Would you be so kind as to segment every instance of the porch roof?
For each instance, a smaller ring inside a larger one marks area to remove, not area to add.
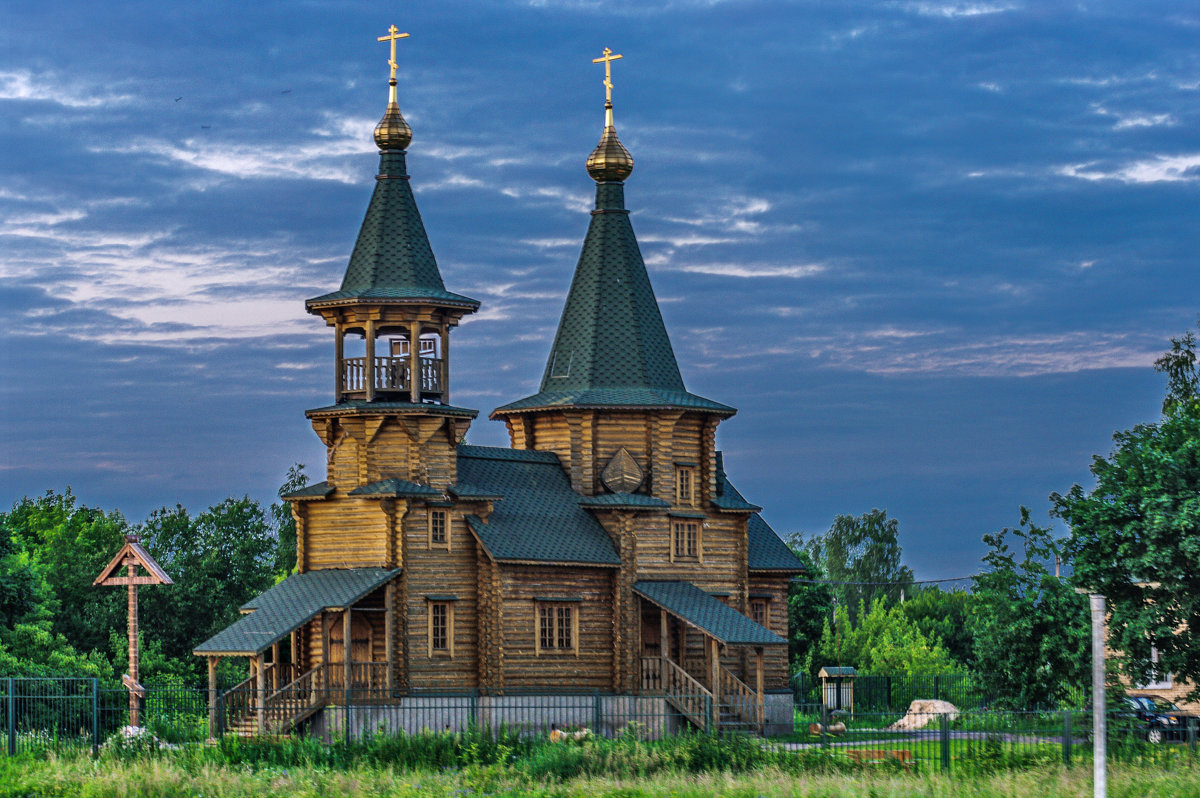
[[[295,574],[241,606],[241,611],[249,613],[192,650],[195,655],[256,656],[325,610],[350,606],[400,573],[400,569],[370,568],[324,570]]]
[[[740,613],[693,584],[685,581],[637,581],[633,587],[634,591],[654,604],[674,615],[724,644],[743,645],[783,645],[787,643],[785,639]]]

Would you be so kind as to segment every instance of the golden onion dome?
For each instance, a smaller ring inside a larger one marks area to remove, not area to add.
[[[606,102],[606,124],[600,142],[588,157],[586,163],[586,168],[590,176],[598,182],[624,181],[631,173],[635,164],[632,156],[619,140],[613,121],[611,102]]]
[[[396,81],[394,77],[390,81],[389,101],[384,115],[374,130],[374,139],[379,149],[383,151],[390,150],[405,150],[412,139],[412,130],[402,115],[400,111],[396,97]]]

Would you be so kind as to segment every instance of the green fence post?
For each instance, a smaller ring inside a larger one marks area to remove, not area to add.
[[[1072,719],[1070,711],[1063,711],[1062,738],[1062,757],[1064,765],[1070,766],[1072,755]]]
[[[15,680],[10,677],[7,680],[7,693],[6,704],[8,751],[9,756],[15,755],[16,751],[15,701]]]
[[[472,688],[469,695],[468,714],[468,727],[474,729],[478,724],[478,720],[477,716],[478,708],[478,698],[479,692],[478,688]]]
[[[830,739],[828,731],[829,721],[830,717],[828,707],[822,703],[820,718],[820,722],[821,742],[823,748],[830,748]]]
[[[594,734],[598,734],[601,722],[601,701],[599,689],[594,689],[593,704],[593,714],[592,729]]]
[[[1197,753],[1197,744],[1198,726],[1200,726],[1200,719],[1194,718],[1188,718],[1187,733],[1187,739],[1189,748],[1193,755]]]
[[[936,675],[934,677],[934,700],[940,700],[940,677]]]
[[[92,678],[92,740],[93,756],[97,756],[99,751],[100,741],[99,716],[99,701],[98,678]]]
[[[349,684],[349,678],[347,678],[344,690],[344,734],[346,742],[349,743],[351,731],[351,711],[350,706],[351,692]],[[348,666],[346,672],[348,677],[349,671]]]
[[[951,763],[950,738],[950,722],[948,714],[944,713],[940,715],[940,731],[941,767],[943,771],[949,771]]]

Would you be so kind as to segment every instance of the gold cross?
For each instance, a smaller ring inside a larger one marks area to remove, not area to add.
[[[398,67],[396,60],[396,40],[409,37],[409,33],[398,33],[399,29],[394,24],[389,27],[388,32],[389,35],[377,38],[378,42],[390,41],[390,57],[388,62],[391,69],[390,79],[394,80],[396,76],[396,71]]]
[[[604,84],[606,88],[606,102],[611,103],[611,97],[613,85],[611,79],[611,62],[623,58],[621,54],[613,55],[611,49],[606,47],[601,58],[593,59],[593,63],[599,63],[603,62],[605,66],[605,77]]]

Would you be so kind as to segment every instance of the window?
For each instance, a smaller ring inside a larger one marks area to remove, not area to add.
[[[769,628],[769,602],[765,599],[753,599],[750,604],[751,618],[754,622],[764,627]]]
[[[538,613],[537,652],[577,652],[577,644],[578,632],[577,627],[578,617],[576,607],[569,604],[560,604],[539,602],[537,606]]]
[[[1151,663],[1151,668],[1145,679],[1146,683],[1142,685],[1137,685],[1134,689],[1157,690],[1164,690],[1172,688],[1172,676],[1168,673],[1163,673],[1160,664],[1160,655],[1156,647],[1152,646],[1150,659]]]
[[[700,524],[695,521],[672,521],[672,559],[699,559],[700,551]]]
[[[689,466],[676,466],[676,498],[677,504],[687,506],[694,506],[695,502],[695,471],[693,467]]]
[[[430,545],[447,546],[449,541],[447,527],[447,512],[443,509],[437,509],[431,508],[429,512],[429,541]]]
[[[429,605],[429,618],[428,641],[429,656],[453,656],[453,632],[454,628],[453,603],[446,601],[431,601]]]

